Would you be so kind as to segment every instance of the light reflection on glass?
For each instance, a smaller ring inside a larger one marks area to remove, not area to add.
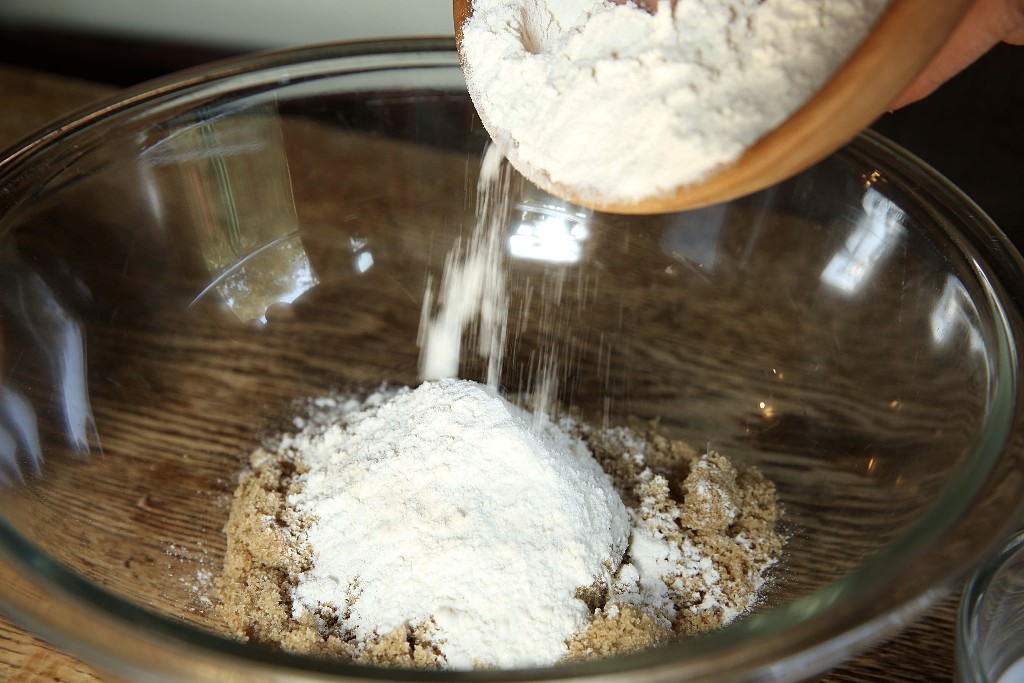
[[[369,241],[365,236],[351,236],[349,240],[350,249],[354,256],[353,263],[353,267],[356,272],[362,274],[370,270],[374,264],[374,258],[371,251],[367,248]]]
[[[262,324],[267,322],[266,311],[275,304],[291,304],[319,282],[297,233],[285,236],[254,251],[223,271],[195,297],[190,305],[195,305],[211,291],[216,291],[228,307],[243,321],[256,321]]]
[[[267,323],[266,311],[275,304],[290,304],[319,282],[299,235],[298,222],[283,135],[273,108],[266,108],[187,123],[145,150],[142,159],[152,167],[170,166],[179,173],[200,250],[212,280],[192,299],[193,306],[214,292],[240,320]]]
[[[885,196],[873,188],[869,188],[864,195],[862,202],[864,212],[842,248],[834,254],[822,273],[821,278],[824,283],[844,294],[850,295],[856,293],[868,281],[878,265],[894,248],[905,232],[903,225],[905,213]]]
[[[361,251],[356,255],[355,262],[355,268],[360,273],[365,273],[374,265],[374,259],[372,255],[369,251]]]
[[[725,219],[727,207],[723,204],[681,213],[672,218],[673,223],[662,235],[661,246],[664,251],[683,263],[695,265],[708,272],[716,266],[722,229]]]
[[[983,340],[976,324],[977,312],[963,284],[954,275],[949,275],[934,309],[929,318],[934,342],[941,346],[949,344],[955,338],[958,331],[963,329],[966,335],[968,348],[973,351],[984,352]]]
[[[508,250],[511,256],[522,259],[564,264],[576,263],[582,259],[584,243],[590,236],[589,220],[590,213],[582,210],[572,211],[556,201],[522,202],[516,205],[513,217],[513,230],[508,239]]]
[[[79,320],[50,287],[44,279],[13,252],[0,254],[0,320],[30,337],[44,364],[53,388],[52,397],[64,419],[64,434],[70,448],[76,453],[87,454],[92,444],[99,446],[88,390],[85,336]],[[9,381],[0,376],[0,485],[8,485],[24,480],[22,469],[38,474],[42,463],[42,451],[35,412],[26,395]],[[9,365],[24,359],[6,359]],[[0,352],[5,347],[0,339]],[[0,356],[0,365],[6,360]]]
[[[142,191],[154,219],[154,225],[161,230],[166,229],[166,219],[160,181],[155,172],[155,166],[152,159],[147,157],[144,152],[140,157],[139,170],[140,183],[142,187]]]

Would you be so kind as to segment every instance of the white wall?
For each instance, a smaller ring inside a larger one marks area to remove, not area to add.
[[[451,0],[19,0],[0,0],[0,22],[9,26],[18,24],[76,29],[245,48],[267,48],[380,37],[409,36],[452,36]]]

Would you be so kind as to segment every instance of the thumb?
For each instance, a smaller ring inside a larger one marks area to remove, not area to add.
[[[977,59],[1001,41],[1017,44],[1024,44],[1024,0],[975,0],[944,46],[925,69],[893,103],[891,109],[898,109],[925,97]]]

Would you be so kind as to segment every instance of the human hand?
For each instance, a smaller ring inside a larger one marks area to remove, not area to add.
[[[926,68],[896,100],[891,106],[893,110],[903,107],[927,96],[948,80],[964,69],[1000,42],[1020,45],[1024,44],[1024,0],[975,0],[947,42]]]

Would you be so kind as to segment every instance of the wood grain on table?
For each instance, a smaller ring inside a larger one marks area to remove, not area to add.
[[[838,683],[850,683],[857,681],[944,681],[953,679],[953,636],[957,597],[952,595],[934,606],[920,619],[897,636],[852,659],[827,674],[822,680]],[[5,105],[0,111],[0,146],[11,145],[40,127],[112,92],[105,87],[7,67],[0,66],[0,99]],[[104,680],[87,666],[0,617],[0,681],[61,681],[69,683],[94,683]]]

